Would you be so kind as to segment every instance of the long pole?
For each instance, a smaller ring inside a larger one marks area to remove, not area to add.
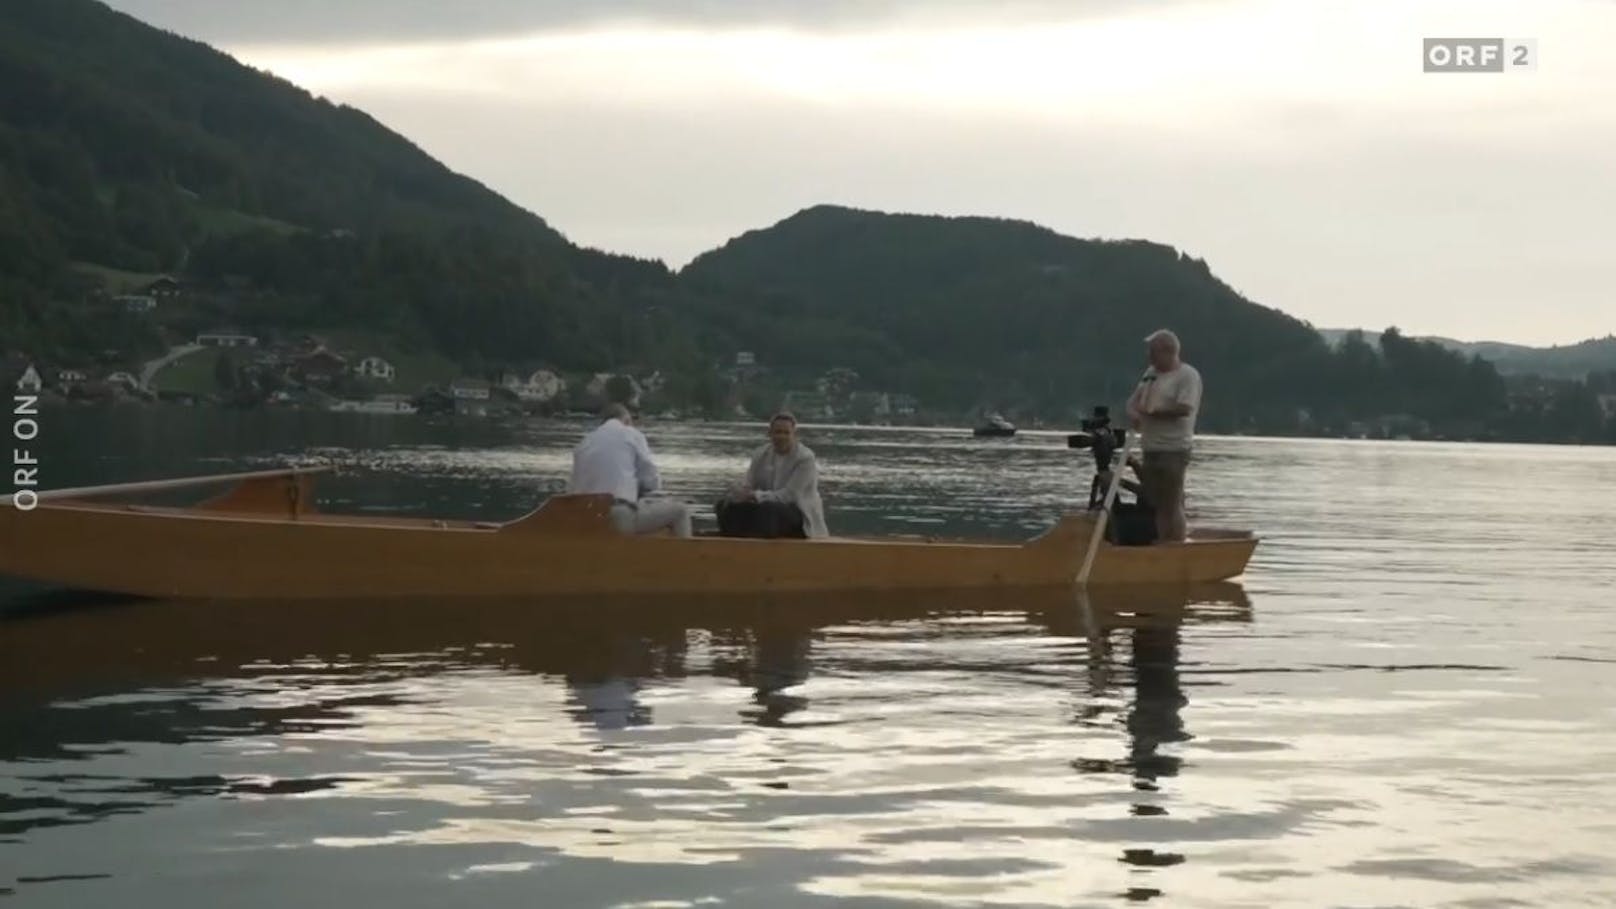
[[[1112,466],[1112,474],[1086,554],[1077,577],[1077,585],[1086,586],[1102,539],[1106,528],[1113,504],[1118,493],[1123,472],[1126,468],[1133,442],[1132,437],[1123,450],[1121,464]]]
[[[153,492],[249,480],[330,472],[335,468],[330,465],[316,465],[312,466],[206,476],[202,476],[87,487],[56,489],[37,493],[37,501],[90,498]],[[0,496],[0,505],[14,505],[14,495]]]

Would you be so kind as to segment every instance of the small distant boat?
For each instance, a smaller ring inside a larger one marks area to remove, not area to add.
[[[556,495],[525,516],[504,523],[319,513],[311,491],[318,467],[40,492],[21,508],[11,495],[0,499],[0,575],[94,591],[163,597],[320,599],[335,598],[483,596],[516,597],[562,594],[682,594],[1020,588],[1074,583],[1095,531],[1091,513],[1063,514],[1043,533],[1027,540],[956,540],[904,537],[795,540],[620,535],[611,528],[609,496]],[[1099,545],[1089,581],[1092,585],[1182,584],[1224,581],[1242,574],[1259,540],[1248,531],[1196,528],[1189,542],[1143,546]],[[227,491],[192,508],[125,504],[115,499],[217,484],[235,484]]]
[[[977,437],[998,437],[1002,438],[1013,437],[1017,431],[1016,427],[1001,415],[997,414],[990,414],[983,423],[973,430],[973,435]]]

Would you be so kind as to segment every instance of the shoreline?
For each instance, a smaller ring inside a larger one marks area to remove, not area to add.
[[[45,393],[39,397],[40,407],[49,412],[86,412],[141,409],[159,411],[192,412],[200,411],[262,415],[282,413],[308,415],[323,414],[367,420],[409,420],[485,422],[533,421],[560,424],[587,422],[595,418],[590,411],[568,411],[546,414],[493,410],[487,413],[419,412],[377,412],[291,405],[235,406],[213,402],[183,402],[126,398],[118,400],[76,401]],[[1605,440],[1455,437],[1427,433],[1387,435],[1272,430],[1230,431],[1222,428],[1197,433],[1197,439],[1225,439],[1305,441],[1337,441],[1471,445],[1513,445],[1598,448],[1616,447],[1616,438]],[[918,432],[961,436],[987,446],[1014,445],[1019,438],[1057,439],[1081,431],[1080,427],[1060,428],[1044,426],[1020,428],[1012,438],[975,438],[969,416],[954,421],[876,422],[800,420],[804,429],[855,429],[869,431]],[[649,412],[641,416],[642,424],[676,423],[742,427],[754,427],[767,417],[711,417],[683,414],[668,417]]]

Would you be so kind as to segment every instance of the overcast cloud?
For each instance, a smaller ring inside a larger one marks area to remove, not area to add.
[[[1608,159],[1616,143],[1616,60],[1605,37],[1616,33],[1616,4],[1588,0],[1124,3],[852,2],[529,2],[276,4],[191,0],[114,0],[114,5],[157,24],[215,42],[247,62],[369,111],[440,158],[538,213],[578,242],[681,264],[700,251],[820,201],[887,210],[1027,218],[1079,237],[1148,237],[1208,259],[1216,273],[1254,299],[1324,326],[1402,326],[1407,331],[1540,343],[1569,341],[1616,331],[1615,180]],[[1421,36],[1535,37],[1543,63],[1532,73],[1439,76],[1420,72]]]
[[[478,37],[615,24],[631,24],[709,29],[772,26],[821,31],[847,31],[874,26],[899,26],[1066,21],[1183,4],[1225,0],[112,0],[113,6],[147,22],[210,42],[273,41],[344,44],[353,42]]]

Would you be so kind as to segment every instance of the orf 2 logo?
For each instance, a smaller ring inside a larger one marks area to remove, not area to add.
[[[1429,73],[1499,73],[1536,68],[1537,52],[1535,39],[1473,38],[1424,38],[1423,43],[1423,71]]]

